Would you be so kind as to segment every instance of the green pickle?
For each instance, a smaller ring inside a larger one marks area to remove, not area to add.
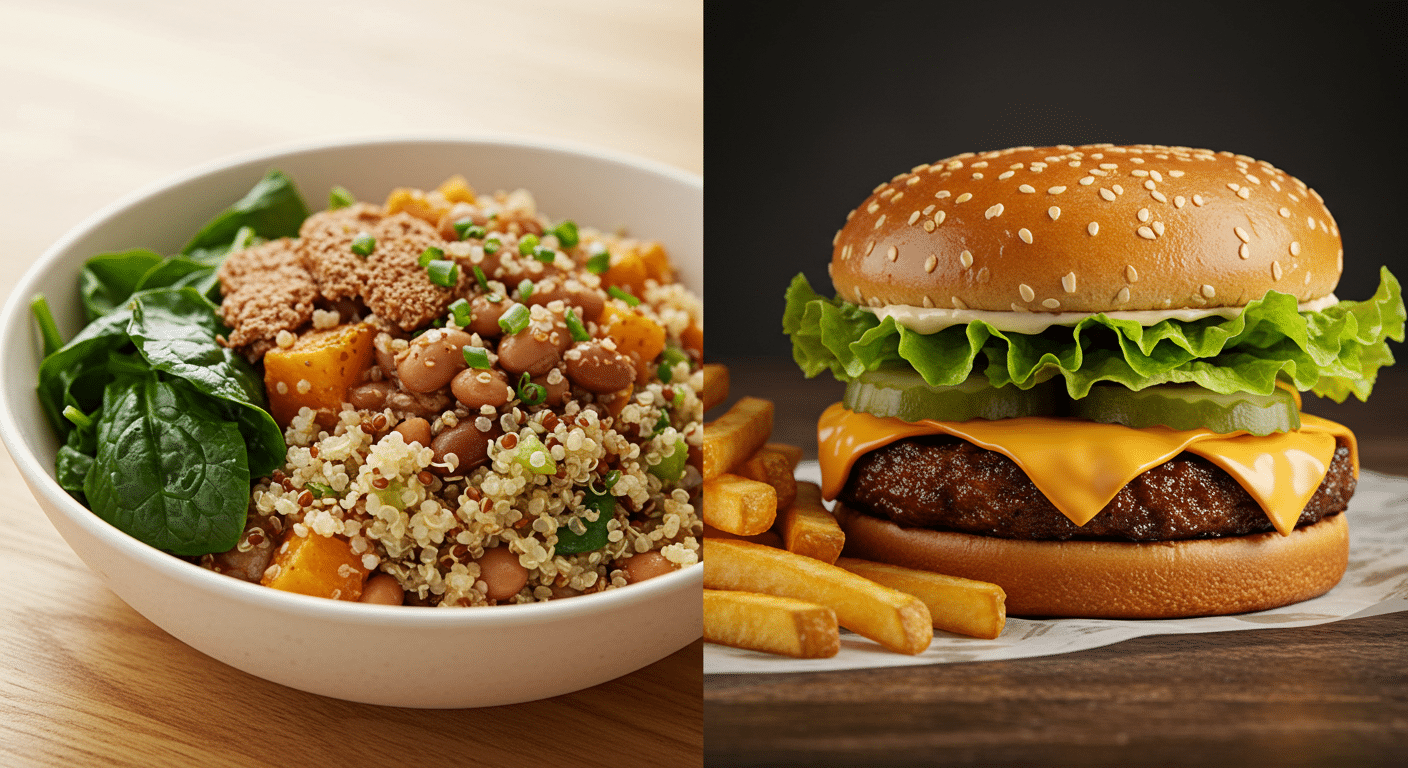
[[[1204,427],[1218,433],[1245,432],[1257,436],[1295,430],[1301,426],[1294,393],[1279,387],[1270,396],[1247,393],[1220,394],[1192,384],[1172,384],[1158,385],[1135,391],[1118,384],[1096,384],[1085,398],[1071,402],[1071,416],[1104,423],[1117,423],[1136,428],[1143,428],[1162,425],[1177,430],[1188,430]]]
[[[1025,390],[1010,386],[994,388],[982,374],[975,374],[957,386],[931,386],[914,370],[882,369],[863,374],[847,385],[842,404],[849,410],[885,417],[893,417],[912,422],[924,419],[958,422],[980,419],[992,420],[1056,414],[1059,397],[1055,381],[1048,381]]]

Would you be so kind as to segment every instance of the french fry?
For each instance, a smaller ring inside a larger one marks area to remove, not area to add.
[[[799,658],[827,658],[835,656],[839,650],[839,632],[835,613],[831,608],[795,599],[748,592],[706,589],[703,597],[704,638],[710,642]]]
[[[782,454],[788,460],[791,471],[795,473],[795,471],[803,456],[803,449],[799,446],[782,443],[769,442],[765,444],[764,449],[770,451]]]
[[[820,487],[813,482],[796,483],[796,499],[793,505],[779,512],[776,529],[783,539],[784,547],[789,551],[831,564],[835,563],[841,552],[845,541],[845,535],[835,519],[823,505]]]
[[[834,609],[840,625],[900,653],[917,654],[927,649],[932,639],[932,621],[927,607],[917,598],[877,584],[847,571],[811,558],[742,541],[705,539],[704,588],[759,592],[817,603]]]
[[[776,531],[770,529],[754,535],[746,536],[727,532],[705,523],[703,532],[703,536],[707,538],[719,538],[748,541],[754,543],[775,548],[783,548],[783,540]]]
[[[728,368],[721,364],[704,364],[702,367],[704,380],[702,392],[702,397],[705,413],[724,402],[728,396],[730,385],[730,378]]]
[[[703,514],[706,523],[719,529],[742,536],[749,536],[759,534],[771,528],[775,520],[777,511],[776,491],[771,485],[730,474],[725,474],[705,482],[703,486],[704,505]]]
[[[772,485],[777,493],[778,512],[792,506],[797,497],[798,487],[794,474],[794,469],[785,455],[779,452],[771,451],[764,447],[735,469],[735,473],[743,477]]]
[[[1000,635],[1005,624],[1005,592],[999,585],[897,566],[849,558],[840,558],[835,565],[860,576],[919,598],[927,605],[930,611],[934,628],[978,638],[993,639]]]
[[[772,430],[774,406],[772,402],[754,397],[742,397],[723,416],[705,425],[703,445],[704,453],[703,478],[708,480],[732,471],[754,454],[765,444]]]

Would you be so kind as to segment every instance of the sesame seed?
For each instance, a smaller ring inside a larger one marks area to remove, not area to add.
[[[980,268],[976,275],[976,279],[978,283],[983,284],[987,283],[990,279],[990,272],[987,266]]]
[[[1077,280],[1075,272],[1070,272],[1062,278],[1062,284],[1066,293],[1075,293],[1077,286]]]
[[[973,254],[969,250],[965,250],[960,253],[959,258],[961,264],[964,269],[970,268],[972,266],[974,259]]]
[[[1117,195],[1122,195],[1124,191],[1120,185],[1116,184],[1111,187]]]
[[[1121,288],[1116,297],[1116,303],[1122,304],[1128,302],[1130,298],[1130,290],[1128,286],[1125,286]]]
[[[1025,228],[1020,228],[1017,235],[1026,243],[1030,245],[1033,241],[1033,237],[1031,231]]]
[[[1294,241],[1289,245],[1289,250],[1290,254],[1294,257],[1298,257],[1301,251],[1301,247],[1298,241]]]
[[[1002,203],[998,203],[986,209],[985,216],[986,219],[991,219],[1000,216],[1004,210],[1004,206]]]
[[[875,213],[879,208],[879,202],[872,202],[867,208],[867,213]]]
[[[1101,188],[1099,191],[1100,196],[1107,201],[1114,201],[1116,197],[1115,193],[1105,188]]]
[[[1251,191],[1249,187],[1242,187],[1237,193],[1238,197],[1245,199],[1249,199]]]
[[[1051,206],[1048,210],[1048,214],[1050,218],[1054,221],[1058,219],[1061,213],[1061,209],[1056,206]]]
[[[1088,186],[1094,183],[1096,177],[1092,176],[1087,176],[1080,179],[1078,183],[1084,186]]]
[[[934,214],[933,221],[934,225],[941,225],[946,218],[946,212],[943,210],[939,210]]]
[[[1029,302],[1033,301],[1035,297],[1035,293],[1033,289],[1026,284],[1019,284],[1019,291],[1021,296],[1024,301]]]
[[[1312,188],[1307,188],[1309,194],[1322,204],[1324,203],[1324,201],[1320,194]]]
[[[1204,205],[1204,201],[1200,194],[1195,194],[1192,199],[1195,205],[1200,207]]]
[[[955,296],[951,296],[951,302],[954,308],[960,310],[964,310],[968,309],[966,303],[962,301],[959,297]]]
[[[1168,201],[1166,196],[1162,193],[1156,190],[1150,192],[1150,197],[1156,200],[1161,203],[1167,203]]]
[[[1246,243],[1250,243],[1250,235],[1241,227],[1234,227],[1234,232],[1239,239]]]
[[[1143,183],[1143,187],[1148,190],[1154,190],[1156,186],[1154,180],[1147,180]]]
[[[1228,182],[1226,185],[1229,189],[1235,192],[1241,188],[1240,185],[1234,182]]]
[[[1034,193],[1036,190],[1031,186],[1027,184],[1023,184],[1018,187],[1020,192],[1025,193]]]
[[[1239,257],[1245,260],[1250,258],[1250,253],[1249,244],[1243,243],[1239,248]]]
[[[1289,209],[1285,207],[1281,207],[1278,211],[1279,215],[1284,218],[1288,218],[1292,215]]]
[[[921,212],[923,216],[929,216],[933,212],[936,207],[933,203],[924,208]]]
[[[909,216],[907,223],[912,226],[919,218],[921,214],[920,211],[916,210]]]
[[[1155,220],[1152,225],[1154,230],[1157,235],[1162,236],[1164,233],[1164,225],[1160,220]]]
[[[972,162],[971,167],[976,168],[984,168],[988,167],[989,163],[985,160],[982,161],[973,163]]]
[[[877,219],[875,223],[873,228],[877,229],[882,226],[886,218],[886,214],[881,214]]]
[[[1175,196],[1174,201],[1175,207],[1179,209],[1185,206],[1186,200],[1183,196]]]
[[[1134,157],[1135,158],[1130,158],[1131,162],[1138,164],[1141,164],[1145,162],[1144,158]],[[1138,152],[1142,152],[1142,150],[1136,150],[1134,150]]]
[[[1282,191],[1281,186],[1277,181],[1273,179],[1270,182],[1271,187],[1278,192]]]
[[[1090,172],[1093,176],[1105,177],[1109,175],[1107,171],[1102,170],[1098,169],[1091,169]]]
[[[1050,194],[1060,194],[1065,192],[1067,188],[1066,186],[1055,186],[1048,188],[1047,192]]]
[[[1159,171],[1151,170],[1149,173],[1151,177],[1154,181],[1162,183],[1163,179]]]
[[[1213,298],[1215,295],[1215,291],[1214,287],[1210,285],[1205,284],[1201,286],[1201,292],[1203,296],[1209,299]]]
[[[1087,229],[1089,235],[1094,236],[1098,234],[1099,230],[1099,226],[1098,222],[1093,221],[1088,224]]]
[[[922,305],[926,308],[934,308],[935,305],[931,298],[927,295],[925,295],[922,300]]]
[[[910,172],[916,174],[917,174],[925,170],[929,169],[930,165],[926,163],[911,168]]]
[[[1304,282],[1307,286],[1310,283],[1312,275],[1311,271],[1307,271],[1305,277]]]
[[[925,261],[924,266],[925,271],[931,273],[936,269],[937,263],[937,257],[931,254]]]
[[[916,175],[910,178],[906,182],[906,186],[912,186],[920,181],[920,177]]]
[[[891,203],[897,203],[904,195],[903,191],[899,193],[894,195],[890,200]]]
[[[974,172],[971,177],[975,180],[980,180],[984,178],[984,174],[980,172]]]
[[[1186,173],[1181,170],[1174,170],[1169,172],[1169,176],[1177,178],[1181,177]]]
[[[872,241],[867,242],[863,256],[869,256],[872,252],[875,246],[875,242]]]
[[[1148,170],[1141,169],[1136,169],[1130,172],[1132,176],[1141,177],[1146,177],[1150,175]]]
[[[1048,309],[1057,309],[1060,305],[1059,301],[1053,298],[1049,298],[1042,302],[1042,306]]]
[[[1282,278],[1283,272],[1282,268],[1278,261],[1273,261],[1271,267],[1272,275],[1274,280],[1278,281]]]
[[[1142,208],[1137,212],[1137,217],[1140,222],[1147,222],[1150,218],[1150,213],[1148,208]]]
[[[887,256],[889,260],[893,262],[897,260],[898,255],[898,251],[897,246],[891,245],[887,251]]]
[[[1102,163],[1098,166],[1102,169],[1109,170],[1115,169],[1119,166],[1115,163]]]
[[[1073,168],[1081,166],[1081,160],[1073,160],[1068,163],[1068,166]]]
[[[1254,175],[1250,174],[1245,174],[1245,178],[1249,181],[1255,184],[1261,184],[1260,179]]]
[[[922,227],[926,232],[931,233],[937,228],[933,220],[926,219],[923,223]]]
[[[1144,239],[1152,240],[1156,238],[1156,236],[1153,230],[1147,226],[1142,226],[1137,229],[1137,234]]]
[[[1139,276],[1136,268],[1132,265],[1127,265],[1125,271],[1128,282],[1132,283],[1137,282]]]
[[[940,190],[935,193],[934,197],[939,199],[943,199],[948,197],[952,194],[946,190]]]
[[[1015,175],[1015,171],[1009,170],[997,176],[999,180],[1004,180],[1009,178]]]
[[[962,203],[967,201],[972,198],[972,194],[966,192],[961,194],[955,198],[955,203]]]
[[[1315,229],[1315,221],[1313,217],[1307,216],[1307,227],[1311,229]]]

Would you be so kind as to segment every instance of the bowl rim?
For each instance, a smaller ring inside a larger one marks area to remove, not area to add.
[[[173,579],[192,582],[198,588],[215,592],[222,598],[281,613],[328,620],[363,623],[393,622],[403,628],[452,628],[471,625],[497,626],[541,623],[638,603],[703,581],[703,560],[678,571],[637,584],[563,600],[470,608],[463,610],[355,603],[280,591],[210,571],[143,543],[97,517],[58,486],[32,450],[6,400],[0,399],[0,436],[42,509],[42,494],[53,509],[109,546]],[[0,312],[0,355],[10,338],[34,340],[28,321],[30,300],[40,280],[73,245],[138,203],[198,179],[253,163],[265,163],[289,156],[331,150],[436,144],[531,149],[588,157],[660,176],[703,193],[703,176],[654,160],[573,141],[529,135],[477,131],[462,133],[429,132],[353,135],[280,143],[235,153],[187,168],[134,189],[82,219],[43,252],[17,281]]]

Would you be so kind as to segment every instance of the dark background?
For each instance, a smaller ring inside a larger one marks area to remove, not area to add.
[[[715,362],[790,355],[790,344],[779,328],[785,287],[793,275],[804,270],[819,293],[832,293],[826,271],[833,234],[876,184],[918,164],[957,154],[1028,144],[1155,143],[1228,150],[1269,161],[1320,191],[1339,224],[1347,256],[1337,296],[1361,301],[1373,294],[1381,264],[1408,280],[1408,193],[1404,140],[1406,4],[1184,2],[1173,4],[852,2],[763,5],[713,2],[706,9],[706,119],[708,356]]]

